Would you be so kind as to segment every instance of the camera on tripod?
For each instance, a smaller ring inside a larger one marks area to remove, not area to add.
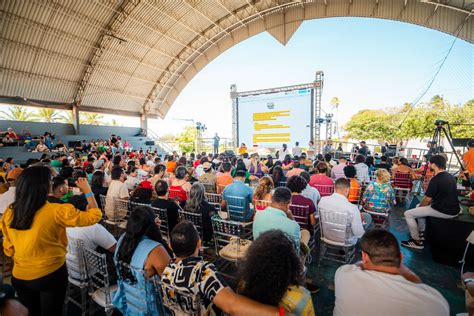
[[[449,122],[444,120],[439,119],[435,121],[434,124],[436,126],[443,126],[447,124],[449,125]]]

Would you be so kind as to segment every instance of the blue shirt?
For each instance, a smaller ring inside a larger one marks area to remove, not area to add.
[[[288,218],[284,211],[269,206],[265,210],[257,212],[254,219],[253,226],[253,235],[254,239],[258,238],[260,234],[273,229],[277,229],[287,234],[295,243],[296,249],[299,249],[300,243],[300,226],[295,221]]]
[[[251,203],[253,194],[253,190],[249,186],[245,185],[242,181],[238,180],[234,180],[233,183],[225,187],[223,194],[223,199],[228,201],[229,196],[232,196],[244,198],[244,215],[245,221],[250,220],[254,212],[250,208],[249,203]]]

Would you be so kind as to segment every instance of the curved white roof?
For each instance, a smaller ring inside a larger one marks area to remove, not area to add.
[[[190,0],[168,1],[164,0],[80,1],[68,1],[54,0],[47,1],[7,0],[0,3],[2,60],[2,81],[0,87],[0,97],[21,97],[45,102],[54,106],[67,108],[75,101],[83,110],[137,115],[144,113],[154,116],[164,117],[181,91],[199,70],[228,48],[260,32],[267,31],[283,44],[287,42],[304,20],[331,17],[351,16],[390,19],[421,25],[455,35],[469,42],[474,42],[472,13],[474,9],[474,0],[316,0],[312,1],[266,0],[210,0],[202,1]]]

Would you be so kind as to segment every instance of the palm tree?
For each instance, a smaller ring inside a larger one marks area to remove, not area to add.
[[[340,99],[339,101],[338,97],[333,97],[330,102],[331,106],[332,106],[336,108],[338,108],[338,107],[340,103]]]
[[[111,126],[122,126],[122,124],[120,124],[117,120],[113,119],[112,120],[110,123],[107,123]]]
[[[60,121],[64,121],[64,117],[59,111],[52,109],[45,108],[38,110],[35,114],[34,112],[33,117],[41,122],[51,123]]]
[[[91,125],[103,125],[103,119],[104,119],[103,115],[97,113],[83,112],[85,113],[80,113],[80,124]]]
[[[26,107],[20,106],[10,106],[7,111],[0,111],[0,116],[1,118],[6,120],[21,121],[32,121],[32,114]]]

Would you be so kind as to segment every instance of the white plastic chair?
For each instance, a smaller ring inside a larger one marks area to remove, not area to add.
[[[350,243],[350,239],[352,236],[352,229],[351,227],[352,217],[349,213],[323,209],[319,208],[321,225],[320,223],[321,241],[319,265],[323,259],[327,259],[344,263],[350,263],[354,260],[355,254],[355,244]]]
[[[67,315],[69,303],[72,303],[81,309],[81,315],[86,315],[88,308],[87,309],[88,300],[87,302],[88,286],[89,286],[83,252],[83,243],[80,239],[68,238],[68,244],[66,260],[66,265],[68,272],[68,284],[64,308],[64,314]]]

